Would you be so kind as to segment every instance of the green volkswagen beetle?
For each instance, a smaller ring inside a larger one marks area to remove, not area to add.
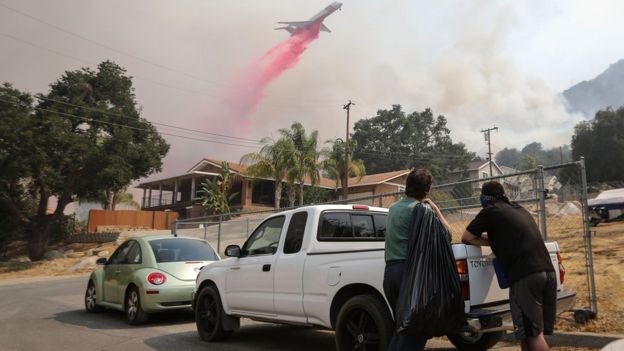
[[[108,260],[101,258],[96,262],[102,266],[90,275],[85,295],[85,308],[87,312],[92,313],[108,308],[124,311],[129,324],[135,325],[145,322],[151,313],[191,307],[191,297],[197,275],[203,266],[220,259],[218,255],[206,241],[194,238],[174,237],[170,235],[161,235],[130,238],[118,247]]]

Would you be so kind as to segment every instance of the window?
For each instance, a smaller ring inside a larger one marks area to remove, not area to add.
[[[134,241],[124,261],[125,264],[138,264],[142,263],[141,250],[140,245],[138,242]]]
[[[360,213],[338,212],[326,212],[321,215],[318,234],[318,240],[323,241],[341,241],[364,240],[382,240],[385,236],[387,214],[375,213]]]
[[[359,238],[370,238],[375,237],[375,231],[373,223],[373,217],[370,215],[360,215],[352,214],[352,218],[353,231],[354,237]]]
[[[482,178],[488,178],[489,176],[490,175],[486,172],[482,172]]]
[[[285,240],[283,253],[290,254],[299,252],[301,248],[305,230],[308,215],[307,212],[299,212],[294,214],[291,218]]]
[[[149,241],[150,246],[158,263],[173,262],[196,261],[217,261],[217,256],[211,247],[207,242],[200,240],[177,238],[172,238],[170,239],[162,239]]]
[[[249,256],[267,254],[274,254],[277,249],[283,226],[285,220],[285,216],[280,216],[271,218],[262,223],[251,235],[243,247],[242,251],[244,256]]]
[[[321,217],[319,239],[328,239],[349,238],[353,238],[353,233],[351,224],[350,213],[324,213]]]
[[[108,264],[122,264],[127,256],[131,248],[131,244],[135,241],[128,241],[124,243],[113,253],[113,254],[109,259],[107,263]]]
[[[385,238],[386,227],[386,223],[387,215],[377,214],[375,214],[374,216],[373,214],[376,237],[381,238]]]

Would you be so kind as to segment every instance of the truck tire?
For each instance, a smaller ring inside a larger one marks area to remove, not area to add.
[[[203,341],[212,342],[222,340],[226,338],[232,334],[232,331],[223,330],[223,322],[225,314],[220,298],[219,294],[216,288],[212,286],[206,286],[199,293],[195,307],[195,317],[197,330],[200,337]]]
[[[490,348],[497,344],[504,334],[504,331],[487,333],[482,333],[466,328],[462,330],[448,335],[446,336],[456,348],[460,350],[473,351],[485,350]]]
[[[363,351],[382,351],[386,350],[393,333],[393,321],[385,302],[377,297],[370,295],[358,295],[349,299],[341,308],[337,316],[336,329],[336,346],[338,351],[352,350],[355,349]]]

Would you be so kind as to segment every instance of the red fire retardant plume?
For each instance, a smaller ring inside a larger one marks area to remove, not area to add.
[[[307,29],[298,32],[271,48],[253,63],[246,72],[248,73],[240,78],[226,96],[224,100],[227,113],[232,115],[225,118],[236,118],[243,128],[242,132],[249,132],[250,122],[248,117],[255,111],[257,106],[264,96],[264,91],[270,83],[281,75],[284,71],[293,67],[297,64],[302,54],[306,49],[309,44],[318,38],[320,29],[320,22],[314,24]]]

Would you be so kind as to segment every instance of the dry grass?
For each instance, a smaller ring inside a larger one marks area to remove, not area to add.
[[[91,269],[72,270],[72,266],[83,259],[84,257],[79,258],[62,258],[51,260],[45,260],[34,262],[25,263],[15,262],[0,262],[0,280],[5,279],[40,277],[75,275],[87,273],[93,270]],[[85,252],[90,249],[108,250],[111,254],[116,248],[116,243],[110,243],[101,244],[91,243],[89,244],[75,243],[66,245],[58,244],[50,246],[49,250],[71,249],[75,252]],[[19,241],[11,244],[8,251],[9,253],[8,258],[13,258],[27,254],[26,242]]]

